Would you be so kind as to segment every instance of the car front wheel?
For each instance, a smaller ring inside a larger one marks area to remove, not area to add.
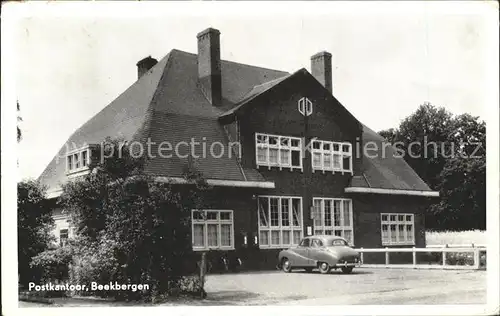
[[[320,273],[325,274],[329,272],[330,270],[330,265],[329,267],[328,263],[324,262],[320,262],[318,265],[318,266]]]
[[[283,258],[282,261],[282,265],[281,263],[282,269],[285,273],[290,273],[292,268],[290,260],[287,258]]]
[[[353,271],[353,267],[343,267],[341,268],[343,273],[348,274],[352,272]]]

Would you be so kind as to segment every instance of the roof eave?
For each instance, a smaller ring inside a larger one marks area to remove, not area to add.
[[[371,188],[362,187],[348,187],[343,190],[347,193],[368,193],[375,194],[398,195],[415,196],[434,197],[439,197],[439,192],[437,191],[410,190],[396,189]]]
[[[252,188],[273,189],[275,188],[275,183],[271,181],[249,181],[233,180],[211,179],[207,179],[206,181],[208,185],[226,187]],[[175,184],[187,184],[192,183],[184,178],[180,177],[170,177],[163,176],[159,177],[155,177],[156,181],[161,182]],[[47,198],[49,199],[58,198],[63,192],[62,188],[58,188],[47,192]]]
[[[257,188],[274,189],[276,183],[268,181],[250,181],[232,180],[210,179],[206,179],[207,184],[214,186],[235,187]],[[186,184],[191,183],[184,178],[180,177],[156,177],[156,181],[177,184]]]

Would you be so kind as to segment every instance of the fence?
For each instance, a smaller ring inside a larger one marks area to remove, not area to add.
[[[472,244],[466,245],[450,245],[433,245],[426,248],[372,248],[373,249],[360,248],[356,249],[360,254],[363,266],[368,267],[395,268],[434,269],[452,269],[471,270],[485,268],[486,245],[476,245]],[[365,263],[367,253],[374,254],[385,253],[385,263],[381,264]],[[395,253],[402,254],[402,253],[411,254],[411,260],[402,260],[398,257],[399,261],[409,261],[412,263],[391,263],[391,259],[390,255]],[[418,263],[418,254],[425,258],[426,264]],[[464,256],[463,253],[472,253],[472,256]],[[482,256],[484,252],[484,261]],[[438,254],[438,256],[432,255],[433,254]]]

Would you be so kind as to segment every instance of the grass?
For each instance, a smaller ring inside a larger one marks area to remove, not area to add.
[[[440,232],[426,231],[426,244],[429,245],[459,244],[482,244],[487,245],[487,240],[486,231],[474,230],[468,231],[462,231],[458,232],[448,231]]]

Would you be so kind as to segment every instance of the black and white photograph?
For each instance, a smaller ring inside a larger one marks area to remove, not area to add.
[[[142,1],[106,2],[4,2],[2,9],[2,293],[2,314],[115,313],[119,310],[174,314],[224,313],[311,315],[494,315],[499,313],[498,271],[499,209],[499,22],[497,1],[321,2]]]

